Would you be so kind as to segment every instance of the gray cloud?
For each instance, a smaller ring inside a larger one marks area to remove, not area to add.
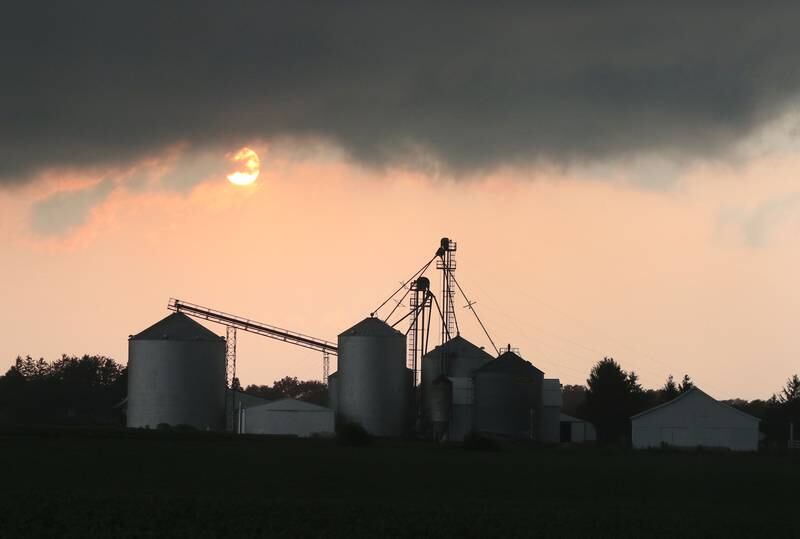
[[[748,244],[754,247],[763,247],[768,241],[773,230],[793,217],[797,218],[800,213],[800,192],[795,192],[768,200],[756,208],[743,218],[743,233]]]
[[[71,191],[59,192],[34,204],[31,211],[31,227],[33,231],[45,236],[56,235],[73,230],[86,222],[92,209],[106,199],[114,189],[114,183],[110,180],[106,179],[89,188]]]
[[[196,149],[230,147],[258,138],[315,136],[332,141],[366,164],[397,164],[432,156],[456,171],[481,170],[501,164],[544,161],[563,164],[623,157],[641,152],[666,152],[690,156],[715,155],[785,109],[796,98],[800,84],[800,4],[737,2],[438,3],[374,2],[344,6],[333,2],[86,2],[25,3],[4,7],[0,28],[0,182],[23,182],[43,167],[118,164],[158,153],[167,145],[185,143]]]

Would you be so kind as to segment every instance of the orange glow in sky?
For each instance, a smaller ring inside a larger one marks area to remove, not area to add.
[[[0,192],[0,294],[6,307],[1,313],[0,371],[5,371],[19,354],[54,359],[63,354],[103,354],[125,363],[128,337],[167,315],[166,302],[176,297],[329,340],[368,315],[382,299],[432,255],[444,235],[458,241],[458,276],[495,341],[519,348],[523,357],[564,384],[584,383],[593,364],[607,354],[638,374],[646,388],[660,387],[670,373],[679,379],[684,373],[717,398],[769,398],[797,368],[800,253],[795,246],[800,229],[800,156],[794,153],[760,156],[737,168],[704,163],[690,168],[662,189],[647,189],[623,179],[594,180],[579,171],[495,171],[476,181],[438,180],[419,172],[362,168],[331,152],[310,157],[272,147],[269,166],[258,175],[271,189],[229,189],[211,161],[208,176],[201,169],[192,188],[170,188],[174,173],[156,167],[156,177],[145,187],[123,178],[106,194],[79,174],[58,173],[18,190]],[[268,384],[285,376],[320,379],[322,354],[242,333],[237,351],[237,372],[243,384]],[[481,347],[490,345],[461,303],[458,312],[462,335]],[[256,152],[245,147],[231,156],[246,176],[259,174]],[[168,162],[185,177],[202,159]],[[84,211],[82,220],[63,220],[65,210]],[[61,226],[29,228],[33,219]],[[226,329],[206,324],[221,335]]]

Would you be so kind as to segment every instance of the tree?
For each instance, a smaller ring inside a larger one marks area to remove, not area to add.
[[[678,387],[675,383],[672,374],[670,374],[665,384],[661,389],[661,398],[662,402],[666,402],[670,401],[679,395],[680,391]]]
[[[567,384],[562,387],[562,410],[565,414],[577,417],[579,417],[586,400],[586,387],[582,385],[571,385]]]
[[[267,385],[249,385],[245,390],[246,393],[270,400],[275,400],[283,398],[290,398],[322,405],[327,404],[328,393],[327,392],[327,386],[322,382],[314,380],[308,380],[302,381],[295,377],[286,377],[276,380],[271,387]]]
[[[678,387],[679,392],[682,393],[688,391],[694,387],[694,384],[688,374],[684,374],[684,375],[680,384]]]
[[[80,357],[62,355],[59,359],[49,363],[43,359],[33,360],[30,356],[17,358],[14,365],[0,379],[0,420],[11,423],[60,424],[110,424],[115,422],[113,408],[127,394],[127,370],[109,357],[84,355]]]
[[[628,373],[612,358],[606,357],[593,366],[587,381],[586,401],[583,414],[597,427],[598,443],[618,443],[630,435],[630,416],[642,410],[644,402],[644,393],[638,381],[638,377],[634,372]]]
[[[786,384],[777,397],[778,402],[782,404],[788,404],[800,400],[800,378],[795,374],[787,380]]]

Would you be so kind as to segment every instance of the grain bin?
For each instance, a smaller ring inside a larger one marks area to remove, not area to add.
[[[406,431],[408,419],[409,378],[406,366],[406,337],[379,319],[370,316],[338,336],[338,414],[342,421],[358,423],[373,435],[391,437],[402,436]]]
[[[433,434],[434,412],[431,405],[435,399],[433,382],[443,375],[451,381],[451,402],[449,406],[449,418],[447,428],[447,440],[462,440],[472,429],[472,376],[475,370],[495,359],[482,349],[460,336],[457,336],[437,347],[422,357],[422,407],[424,428],[429,434]]]
[[[187,425],[200,430],[223,430],[225,421],[226,377],[225,368],[225,340],[182,313],[173,313],[149,328],[129,338],[127,426],[137,428],[156,428],[160,425]]]
[[[338,372],[333,372],[328,377],[328,407],[337,412],[338,410],[338,399],[339,379]]]
[[[429,405],[431,426],[433,438],[436,440],[447,438],[448,429],[452,411],[453,384],[448,377],[441,375],[431,383],[428,396],[430,400]]]
[[[481,433],[513,438],[537,439],[539,435],[542,411],[542,394],[543,372],[509,350],[474,372],[474,430]]]

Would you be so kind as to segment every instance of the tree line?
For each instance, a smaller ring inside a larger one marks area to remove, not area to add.
[[[95,355],[73,356],[62,355],[59,359],[49,362],[42,358],[35,360],[29,356],[16,358],[14,363],[0,379],[0,424],[25,425],[82,426],[107,426],[124,424],[123,402],[127,395],[127,368],[108,357]],[[244,392],[270,400],[292,398],[322,405],[327,405],[327,387],[321,381],[301,380],[295,377],[285,377],[269,385],[248,385]],[[234,380],[234,386],[239,390],[238,380]]]
[[[274,382],[272,386],[266,385],[248,385],[243,392],[269,400],[277,400],[283,398],[290,398],[304,401],[323,406],[327,406],[328,402],[328,394],[327,387],[323,382],[315,380],[300,380],[296,377],[288,377],[288,376]]]
[[[59,425],[122,425],[122,402],[127,394],[127,368],[104,356],[63,356],[55,361],[35,360],[29,356],[16,358],[15,362],[0,379],[0,424]],[[585,385],[564,385],[563,390],[563,412],[587,420],[596,425],[599,443],[625,443],[630,437],[630,417],[654,406],[668,402],[692,388],[694,384],[687,374],[677,383],[671,375],[659,389],[643,389],[636,373],[626,371],[612,358],[606,357],[592,367]],[[785,444],[789,434],[789,423],[795,423],[800,438],[800,377],[793,375],[780,390],[767,399],[749,401],[734,398],[726,403],[761,419],[761,430],[768,444]],[[328,398],[326,385],[319,381],[285,377],[269,385],[248,385],[243,392],[269,400],[292,398],[326,406]],[[236,379],[233,387],[241,389]]]
[[[0,423],[11,424],[44,425],[101,425],[118,424],[121,420],[121,411],[118,406],[127,394],[127,369],[109,357],[84,355],[80,357],[64,355],[55,361],[48,362],[43,359],[34,360],[30,357],[17,357],[15,362],[0,379]]]
[[[638,375],[633,371],[627,372],[613,358],[605,357],[593,366],[585,385],[564,385],[563,390],[563,412],[589,421],[597,428],[598,444],[625,444],[630,438],[631,425],[630,417],[655,406],[666,403],[693,388],[694,384],[689,375],[685,374],[677,384],[671,374],[659,389],[645,389],[640,385]],[[788,379],[783,388],[766,400],[754,400],[734,399],[722,402],[761,419],[760,429],[767,444],[782,445],[788,440],[790,423],[795,423],[800,438],[800,379],[796,374]]]

